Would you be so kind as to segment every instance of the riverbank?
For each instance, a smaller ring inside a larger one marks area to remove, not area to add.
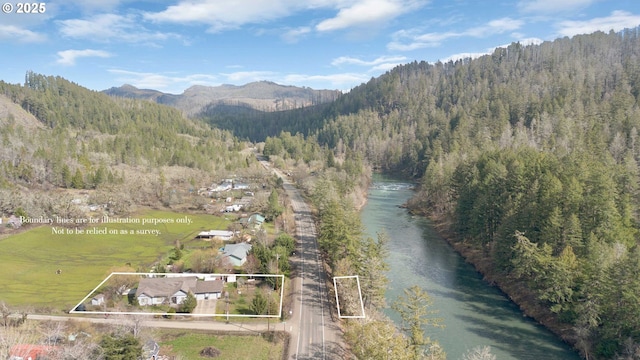
[[[369,193],[368,201],[361,214],[366,236],[374,238],[381,231],[389,235],[387,263],[389,267],[387,277],[391,280],[385,292],[386,305],[394,303],[409,287],[418,286],[428,292],[433,301],[432,309],[438,311],[437,317],[443,318],[444,328],[427,328],[429,338],[438,341],[447,353],[449,359],[462,359],[467,352],[477,347],[489,346],[498,360],[580,360],[579,355],[557,336],[531,318],[523,315],[519,307],[495,286],[490,286],[473,266],[465,261],[461,255],[443,238],[438,234],[431,221],[424,217],[410,214],[403,205],[415,194],[415,183],[380,175],[374,177]],[[382,310],[397,326],[402,327],[402,318],[388,305]]]
[[[462,256],[466,262],[470,264],[483,276],[483,280],[501,291],[522,310],[523,315],[531,318],[549,330],[570,346],[578,351],[576,347],[577,338],[571,324],[564,323],[558,320],[556,315],[538,302],[535,296],[525,285],[498,271],[493,263],[483,250],[461,240],[451,229],[451,220],[441,216],[436,216],[411,210],[412,214],[423,216],[430,219],[436,232],[452,246],[456,252]],[[584,354],[580,353],[583,358]]]

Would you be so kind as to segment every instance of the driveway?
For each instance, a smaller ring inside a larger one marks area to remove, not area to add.
[[[216,309],[217,299],[208,299],[204,300],[199,300],[197,301],[197,305],[192,314],[208,314],[213,315],[216,313]]]

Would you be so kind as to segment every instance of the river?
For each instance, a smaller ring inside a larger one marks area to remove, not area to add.
[[[546,329],[523,315],[519,308],[498,290],[484,282],[479,274],[456,253],[450,245],[435,232],[428,220],[418,216],[413,216],[398,206],[406,202],[413,194],[411,184],[375,175],[369,192],[368,201],[360,214],[367,234],[375,238],[377,232],[383,230],[390,236],[388,264],[391,266],[387,277],[392,280],[386,293],[387,301],[389,305],[408,287],[418,285],[427,291],[434,301],[434,309],[440,310],[437,316],[443,318],[444,329],[428,328],[426,333],[433,339],[438,340],[446,352],[449,360],[462,359],[465,352],[477,346],[489,345],[497,360],[546,360],[561,359],[576,360],[580,359],[576,352]],[[393,310],[385,309],[385,313],[398,323],[400,318]]]

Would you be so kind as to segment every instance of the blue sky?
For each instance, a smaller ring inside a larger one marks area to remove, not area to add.
[[[640,1],[574,0],[467,1],[462,0],[180,0],[62,0],[43,2],[42,13],[17,14],[18,3],[12,1],[9,13],[0,13],[0,80],[12,83],[22,83],[27,70],[48,75],[58,75],[96,91],[127,83],[142,88],[150,88],[172,93],[181,93],[191,85],[245,84],[252,81],[267,80],[282,84],[324,89],[348,90],[398,65],[416,60],[432,62],[482,54],[515,41],[526,44],[597,31],[619,30],[640,25]]]

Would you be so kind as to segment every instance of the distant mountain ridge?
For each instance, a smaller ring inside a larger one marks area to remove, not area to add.
[[[102,91],[111,96],[127,98],[143,99],[177,108],[189,116],[196,116],[206,107],[212,108],[222,104],[219,109],[228,109],[236,107],[253,109],[266,112],[289,110],[333,101],[343,94],[337,90],[316,90],[306,87],[301,87],[281,85],[268,81],[258,81],[239,86],[226,84],[214,87],[198,85],[192,86],[179,95],[164,93],[160,91],[151,89],[140,89],[128,84]]]

